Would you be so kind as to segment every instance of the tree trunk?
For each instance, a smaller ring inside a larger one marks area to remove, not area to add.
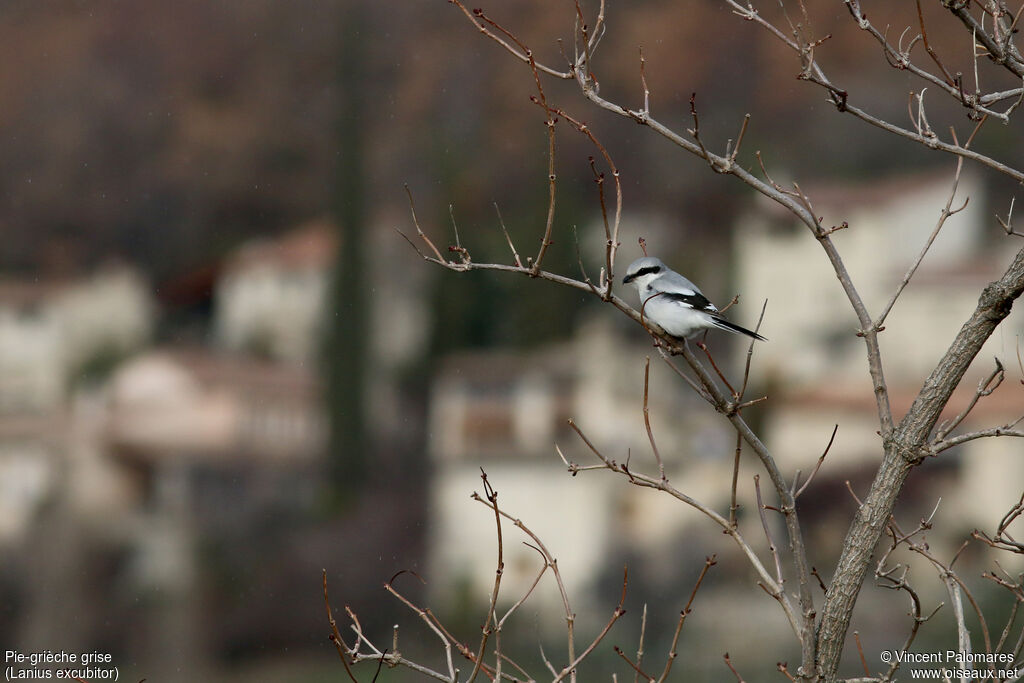
[[[849,529],[838,564],[824,602],[818,633],[819,673],[827,682],[837,678],[843,646],[855,603],[869,565],[872,553],[891,515],[900,491],[911,469],[930,453],[929,437],[942,411],[970,365],[999,323],[1010,313],[1013,303],[1024,292],[1024,249],[1021,249],[1001,279],[985,287],[973,314],[963,326],[942,359],[925,382],[907,414],[898,424],[891,439],[885,445],[885,455],[869,493]]]

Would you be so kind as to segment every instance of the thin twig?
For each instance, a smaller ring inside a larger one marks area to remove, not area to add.
[[[731,662],[728,652],[726,652],[723,657],[725,663],[736,678],[738,683],[745,683],[745,682],[741,675],[737,671]]]
[[[973,409],[981,398],[992,394],[1001,384],[1005,377],[1005,371],[1001,362],[996,357],[995,367],[989,376],[979,382],[977,389],[966,407],[952,420],[946,425],[941,425],[938,430],[934,439],[935,442],[940,442],[951,432],[958,427]]]
[[[517,59],[528,64],[530,57],[517,49],[512,45],[488,29],[477,20],[479,16],[475,16],[460,0],[449,0],[450,3],[455,5],[464,13],[467,18],[477,29],[481,33],[497,43],[505,49]],[[537,69],[546,74],[554,77],[567,80],[573,78],[573,71],[559,71],[546,66],[542,64],[536,63]]]
[[[448,679],[453,683],[457,680],[457,676],[452,655],[452,640],[443,631],[441,627],[437,624],[428,610],[418,607],[396,590],[390,582],[385,584],[385,589],[410,609],[414,611],[420,618],[434,633],[442,643],[445,651],[445,659],[448,671]]]
[[[639,683],[639,677],[641,673],[641,669],[644,655],[644,641],[646,632],[647,614],[647,603],[645,601],[641,617],[641,626],[636,657],[636,672],[634,678],[634,683]]]
[[[925,26],[920,0],[915,0],[923,44],[927,52],[943,73],[947,83],[951,85],[954,83],[953,78],[942,63],[938,56],[929,43]]]
[[[692,612],[691,607],[704,579],[711,567],[717,564],[717,560],[716,555],[711,555],[705,559],[705,563],[696,581],[686,604],[681,612],[672,640],[669,652],[666,659],[665,667],[661,675],[657,680],[657,683],[664,683],[667,679],[674,663],[678,655],[677,646],[682,627],[687,617]]]
[[[538,536],[519,519],[512,516],[499,508],[498,512],[503,517],[511,521],[515,527],[519,529],[529,536],[544,558],[547,565],[552,572],[562,600],[562,605],[565,613],[567,632],[567,647],[570,661],[574,661],[576,657],[575,652],[575,616],[570,604],[567,590],[557,565],[557,561]],[[492,507],[481,497],[475,493],[470,497],[486,506]],[[575,680],[575,668],[572,672],[572,680]]]
[[[635,676],[638,678],[643,675],[645,681],[653,683],[655,679],[641,669],[639,662],[633,662],[618,646],[614,646],[613,651],[628,664],[635,672]]]
[[[473,683],[480,671],[487,643],[492,631],[492,624],[497,627],[497,620],[495,611],[504,570],[503,549],[503,539],[501,517],[498,508],[498,495],[489,482],[486,473],[481,466],[480,470],[482,483],[487,501],[494,511],[497,545],[497,555],[495,577],[485,621],[482,627],[482,634],[473,669],[468,679],[468,683]],[[500,656],[500,648],[497,652]]]
[[[510,607],[499,621],[495,631],[500,634],[503,628],[505,623],[512,615],[531,595],[548,569],[548,565],[541,550],[530,543],[525,542],[523,544],[539,553],[543,561],[541,569],[534,580],[522,596]],[[499,658],[504,658],[500,652],[496,652]]]
[[[997,213],[995,217],[997,221],[1008,236],[1014,235],[1019,236],[1024,236],[1024,233],[1017,232],[1012,226],[1012,214],[1016,197],[1011,197],[1010,204],[1006,220],[1002,219]],[[1022,89],[1022,93],[1024,93],[1024,89]]]
[[[828,453],[834,442],[839,425],[836,423],[826,447],[817,462],[814,468],[804,483],[793,495],[794,499],[799,498],[799,497],[809,485],[816,474],[821,467]]]
[[[755,346],[755,339],[751,338],[747,349],[744,368],[743,379],[737,398],[738,402],[744,396],[747,389],[751,366],[754,346]],[[756,325],[754,329],[755,333],[759,333],[766,311],[767,303],[767,299],[765,299]]]
[[[413,223],[416,228],[417,233],[420,237],[429,247],[439,262],[448,263],[441,253],[421,228],[416,214],[413,196],[407,183],[404,187],[408,198]]]
[[[897,300],[917,270],[933,243],[935,239],[949,217],[963,210],[967,206],[967,201],[958,209],[951,208],[960,180],[963,163],[963,157],[957,159],[957,163],[951,190],[946,203],[934,228],[914,262],[907,271],[888,302],[874,322],[874,327],[880,330]]]
[[[597,138],[587,124],[575,118],[556,106],[551,109],[559,116],[563,118],[575,129],[587,137],[601,155],[611,172],[615,188],[615,211],[612,224],[610,227],[604,200],[603,186],[604,178],[603,174],[598,173],[591,160],[593,172],[598,183],[600,204],[605,232],[605,253],[606,279],[602,286],[603,291],[602,298],[607,301],[611,294],[611,289],[614,278],[614,269],[616,252],[619,245],[619,231],[621,220],[623,201],[620,173],[607,149]]]
[[[504,222],[497,201],[494,205],[502,231],[505,237],[514,258],[514,262],[517,267],[522,268],[523,266],[519,255],[514,245]]]
[[[620,600],[611,617],[602,630],[594,639],[586,649],[582,652],[565,667],[558,674],[552,681],[552,683],[558,683],[570,674],[575,677],[576,668],[597,646],[604,638],[618,619],[626,613],[623,607],[625,599],[628,581],[628,569],[624,569],[623,584]]]
[[[1003,426],[979,430],[963,434],[936,442],[930,445],[930,454],[937,454],[948,449],[976,439],[995,437],[1005,437],[1024,438],[1024,430],[1013,429],[1013,426],[1020,422],[1022,418],[1018,418],[1018,420]]]
[[[782,573],[781,561],[771,533],[765,512],[766,507],[763,502],[759,485],[759,476],[755,474],[754,481],[757,505],[760,518],[765,535],[769,545],[769,550],[773,558],[776,570],[776,579],[780,588],[784,588],[784,579]]]
[[[645,427],[650,445],[658,465],[660,478],[666,480],[664,464],[656,444],[650,422],[648,402],[649,390],[649,374],[650,358],[646,357],[645,362],[643,404],[643,414]]]
[[[520,51],[510,50],[514,54],[523,56],[532,73],[537,95],[530,98],[544,109],[548,143],[548,176],[549,198],[544,230],[537,256],[532,261],[530,272],[535,277],[539,274],[544,257],[550,247],[556,200],[555,147],[555,121],[553,109],[549,106],[540,75],[542,70],[536,61],[532,50],[511,32],[486,15],[481,9],[474,9],[471,15],[459,0],[449,0],[461,8],[478,28],[483,28],[481,24],[477,23],[478,19],[504,35],[506,39],[517,46]],[[510,49],[508,44],[500,40],[492,33],[484,31],[488,35]]]
[[[853,634],[862,666],[866,676],[870,677],[871,673],[867,663],[859,636],[859,632],[855,630]]]
[[[727,388],[735,400],[739,398],[738,392],[733,388],[717,365],[705,342],[696,342],[696,346],[704,352],[709,361],[719,378]]]
[[[738,477],[743,440],[741,434],[737,432],[736,446],[735,448],[730,497],[729,518],[729,522],[732,527],[735,527],[737,523],[737,517],[738,507],[737,499]]]
[[[348,676],[355,683],[359,683],[355,677],[348,660],[348,653],[355,650],[350,650],[341,636],[334,618],[328,595],[327,584],[327,571],[326,568],[322,570],[322,579],[324,598],[329,624],[331,628],[330,640],[334,644]]]
[[[649,116],[650,112],[650,104],[649,99],[650,95],[650,91],[647,83],[645,71],[645,59],[643,55],[643,51],[642,46],[639,47],[640,65],[640,74],[644,95],[643,107],[641,111],[645,116]]]

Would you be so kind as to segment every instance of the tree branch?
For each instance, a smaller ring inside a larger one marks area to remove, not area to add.
[[[818,632],[819,672],[827,680],[833,680],[837,674],[843,645],[850,618],[874,548],[893,510],[897,496],[912,468],[928,454],[928,439],[943,409],[971,363],[1001,321],[1010,313],[1013,303],[1024,291],[1024,249],[1022,249],[1002,277],[985,288],[974,311],[922,387],[907,414],[900,422],[891,438],[884,439],[885,455],[870,490],[857,512],[845,539],[842,552],[824,603]]]
[[[605,456],[586,436],[571,419],[569,424],[594,455],[601,461],[605,468],[617,473],[626,475],[630,483],[637,486],[663,491],[680,501],[702,513],[723,529],[723,532],[731,536],[757,573],[764,585],[767,592],[780,603],[796,636],[801,638],[801,627],[795,612],[781,586],[768,571],[739,531],[728,520],[706,505],[675,488],[667,480],[635,472],[625,466]]]

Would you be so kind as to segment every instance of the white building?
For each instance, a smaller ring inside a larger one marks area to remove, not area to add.
[[[109,402],[105,436],[116,451],[131,458],[154,462],[169,458],[194,462],[239,462],[243,467],[262,462],[293,461],[306,463],[320,458],[325,442],[326,425],[320,402],[320,388],[313,371],[263,360],[208,352],[200,349],[153,350],[122,365],[114,375],[109,388]]]
[[[63,370],[65,353],[60,333],[61,323],[52,304],[53,289],[32,283],[7,281],[0,284],[0,375],[5,379],[0,384],[0,413],[40,412],[56,407],[62,401],[67,378]]]
[[[111,365],[118,359],[134,352],[148,341],[153,326],[154,308],[148,286],[137,272],[123,265],[107,265],[81,279],[72,281],[5,280],[0,283],[0,392],[0,524],[0,543],[17,538],[27,527],[33,515],[63,475],[68,458],[82,449],[74,389],[84,375]]]
[[[100,269],[85,280],[68,287],[60,289],[52,304],[58,321],[66,372],[86,371],[89,363],[97,361],[109,364],[145,346],[150,340],[155,319],[155,309],[150,286],[136,270],[128,266],[112,264]]]
[[[331,269],[335,261],[337,248],[336,229],[325,221],[315,221],[276,239],[255,241],[245,245],[229,258],[216,285],[215,298],[215,337],[223,348],[233,351],[248,351],[274,359],[295,363],[307,363],[313,359],[319,339]]]
[[[81,279],[69,282],[28,280],[0,280],[0,375],[5,379],[0,385],[0,413],[44,412],[55,409],[66,400],[68,388],[80,371],[87,370],[90,362],[121,357],[139,348],[148,341],[153,326],[154,308],[148,286],[136,271],[121,265],[108,265]]]

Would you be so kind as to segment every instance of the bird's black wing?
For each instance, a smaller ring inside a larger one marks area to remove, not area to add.
[[[681,292],[663,292],[655,295],[657,297],[680,303],[696,310],[712,313],[718,312],[715,306],[702,294],[698,292],[683,293]]]

